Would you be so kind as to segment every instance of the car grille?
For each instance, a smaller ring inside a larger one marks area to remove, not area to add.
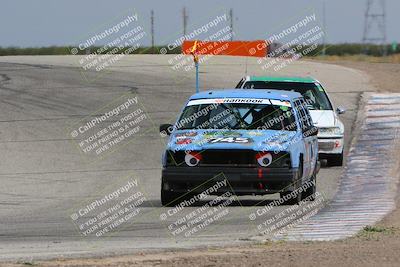
[[[201,166],[220,165],[225,165],[246,166],[256,166],[256,161],[255,156],[257,152],[250,150],[206,150],[202,152],[203,159],[201,162]]]
[[[221,166],[244,167],[258,167],[256,157],[257,151],[249,150],[224,150],[210,149],[197,152],[201,154],[202,158],[198,166]],[[290,154],[286,152],[279,152],[275,154],[274,152],[270,152],[273,156],[273,162],[267,168],[280,167],[291,167]],[[188,167],[185,163],[185,151],[175,151],[177,152],[167,151],[167,165],[172,166],[177,166]]]

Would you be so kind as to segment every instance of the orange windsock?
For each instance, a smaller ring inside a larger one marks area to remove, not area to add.
[[[194,56],[196,61],[197,55],[217,55],[240,56],[263,57],[266,57],[268,48],[265,40],[247,41],[211,41],[189,40],[185,40],[182,45],[182,54],[190,54]]]

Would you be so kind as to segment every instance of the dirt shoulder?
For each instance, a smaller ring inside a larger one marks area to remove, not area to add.
[[[376,88],[377,92],[400,92],[400,64],[390,63],[380,63],[349,61],[338,61],[334,62],[330,61],[320,61],[320,62],[339,65],[360,70],[368,74],[371,78],[371,82]]]
[[[156,266],[263,266],[267,264],[273,266],[335,266],[339,264],[343,266],[397,266],[400,261],[400,232],[397,228],[377,227],[369,231],[364,231],[356,237],[342,241],[328,242],[269,242],[248,247],[213,248],[196,250],[156,253],[127,255],[123,256],[85,259],[64,259],[42,262],[30,262],[5,265],[6,266],[22,266],[26,265],[45,266]]]
[[[269,242],[248,247],[234,247],[201,249],[184,251],[174,251],[159,253],[140,254],[90,259],[60,259],[51,261],[16,263],[10,263],[3,266],[24,266],[32,264],[38,266],[262,266],[266,265],[277,266],[310,266],[314,265],[323,266],[370,266],[398,266],[400,261],[400,209],[396,209],[382,221],[373,227],[368,228],[361,232],[358,236],[344,240],[329,242]],[[400,64],[355,62],[342,61],[338,62],[327,62],[357,69],[364,71],[370,75],[371,81],[378,91],[400,92]],[[397,198],[397,207],[400,207],[400,198]]]

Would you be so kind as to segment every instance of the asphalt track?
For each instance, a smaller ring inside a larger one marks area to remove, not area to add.
[[[230,245],[247,242],[258,233],[256,226],[248,219],[263,198],[257,197],[241,197],[228,208],[230,213],[191,237],[172,236],[167,226],[175,219],[160,220],[160,216],[169,210],[161,206],[159,193],[160,189],[161,156],[166,140],[160,137],[156,126],[161,123],[173,122],[185,101],[194,91],[194,72],[175,71],[168,62],[171,56],[138,55],[125,57],[106,71],[96,72],[84,71],[79,64],[79,58],[74,56],[46,57],[0,57],[0,260],[13,259],[47,258],[65,256],[100,255],[155,249],[188,248],[207,245]],[[81,120],[99,112],[121,97],[137,96],[140,104],[146,111],[147,118],[143,123],[145,134],[137,135],[132,142],[127,143],[103,157],[89,156],[89,163],[70,135],[71,126],[79,124]],[[132,177],[137,180],[147,199],[141,206],[141,213],[132,220],[109,234],[99,237],[84,237],[70,216],[78,209],[124,185]],[[359,71],[335,65],[302,61],[292,63],[278,72],[268,70],[267,74],[284,75],[311,75],[322,82],[336,105],[346,106],[347,112],[342,117],[346,127],[346,150],[352,137],[361,92],[375,90],[369,84],[367,75]],[[201,89],[234,87],[237,82],[246,72],[245,59],[220,57],[211,59],[201,65]],[[328,205],[335,193],[343,169],[339,167],[321,169],[318,178],[318,190],[322,196],[324,205]],[[255,60],[247,60],[247,74],[266,74]],[[274,217],[289,206],[272,208],[260,221]],[[181,212],[180,217],[193,211],[199,207],[190,207]]]

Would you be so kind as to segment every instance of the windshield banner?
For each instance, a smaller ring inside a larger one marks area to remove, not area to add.
[[[217,98],[213,99],[202,99],[190,100],[187,105],[188,106],[206,104],[243,104],[241,103],[248,104],[258,104],[277,105],[291,107],[291,103],[288,101],[266,99],[246,98]]]

